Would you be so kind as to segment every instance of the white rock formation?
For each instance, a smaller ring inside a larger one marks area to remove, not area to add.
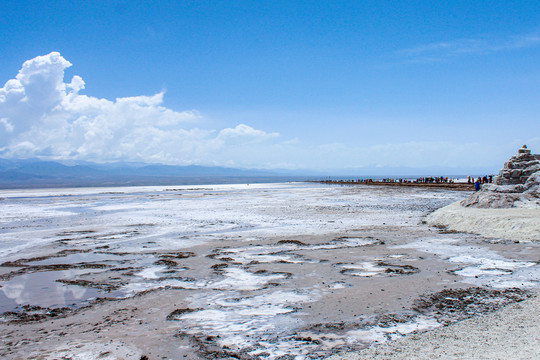
[[[518,154],[510,158],[494,179],[493,184],[484,184],[481,190],[473,194],[468,198],[462,201],[461,205],[465,207],[488,208],[509,208],[516,207],[535,208],[540,207],[540,155],[531,154],[530,150],[525,146],[518,150]]]

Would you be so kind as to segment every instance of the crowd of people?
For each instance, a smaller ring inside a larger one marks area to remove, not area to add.
[[[398,178],[389,178],[375,179],[371,178],[361,179],[337,180],[331,180],[329,179],[320,182],[327,183],[341,184],[348,183],[364,184],[381,183],[406,183],[429,184],[453,184],[458,180],[452,178],[440,176],[436,177],[428,176],[430,177],[422,177],[414,179]],[[475,191],[480,190],[482,184],[493,183],[493,175],[485,175],[476,179],[472,176],[468,175],[467,178],[467,184],[474,184]]]
[[[485,175],[482,177],[478,177],[475,182],[474,177],[469,175],[468,177],[467,175],[467,183],[471,184],[472,183],[479,182],[480,184],[491,183],[493,182],[493,175]]]
[[[418,178],[413,182],[420,183],[454,183],[454,179],[449,179],[448,177],[444,177],[440,176],[442,177],[428,177]]]
[[[475,180],[474,181],[474,177],[470,176],[467,176],[467,183],[472,184],[474,184],[475,190],[475,191],[479,191],[481,187],[481,184],[492,183],[493,181],[493,175],[484,175],[483,177],[479,177]]]
[[[342,180],[326,180],[323,182],[332,183],[360,183],[360,184],[364,183],[368,184],[369,183],[454,183],[455,181],[454,179],[440,176],[441,177],[425,177],[414,179],[396,178],[398,179],[390,178],[374,179],[370,178],[364,179]]]

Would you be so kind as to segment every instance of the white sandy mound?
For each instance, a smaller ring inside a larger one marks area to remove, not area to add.
[[[449,230],[473,233],[488,237],[516,240],[540,241],[540,208],[481,208],[465,207],[461,206],[459,202],[457,202],[440,209],[429,215],[426,220],[429,225],[436,226],[444,226]]]

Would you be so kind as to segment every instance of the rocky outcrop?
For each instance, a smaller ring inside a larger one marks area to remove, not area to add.
[[[484,184],[481,190],[473,194],[468,198],[462,201],[461,205],[466,207],[489,208],[533,207],[540,207],[540,155],[531,154],[530,150],[525,146],[518,150],[518,154],[510,158],[494,179],[493,184]]]
[[[536,172],[540,171],[540,164],[537,158],[538,155],[533,155],[529,149],[528,150],[525,144],[521,149],[518,150],[518,154],[510,158],[504,165],[503,169],[501,169],[498,175],[494,179],[494,185],[510,185],[525,184],[531,175]]]

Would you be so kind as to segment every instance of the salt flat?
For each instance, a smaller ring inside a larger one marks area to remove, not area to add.
[[[540,284],[539,247],[535,244],[444,231],[421,223],[428,213],[462,199],[467,193],[433,189],[297,184],[269,184],[69,189],[1,191],[0,196],[0,257],[1,355],[8,358],[136,358],[145,355],[155,358],[253,357],[274,359],[284,356],[319,358],[343,351],[357,350],[413,332],[428,330],[524,299]],[[437,304],[449,297],[456,298],[452,311],[438,311]]]

